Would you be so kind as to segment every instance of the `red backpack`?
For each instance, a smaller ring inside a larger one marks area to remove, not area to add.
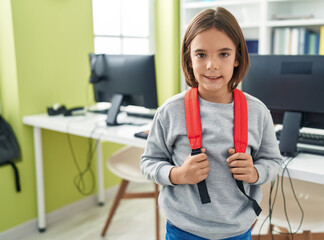
[[[187,133],[192,151],[191,154],[192,156],[201,153],[201,143],[202,133],[200,115],[198,93],[198,88],[191,88],[186,91],[185,97],[185,111],[186,119]],[[240,152],[245,153],[248,141],[248,121],[247,102],[245,96],[243,92],[237,89],[233,90],[234,102],[234,140],[235,152]],[[211,202],[208,192],[205,179],[197,184],[198,185],[198,189],[202,204],[209,203]],[[235,180],[238,187],[245,196],[252,202],[254,211],[258,217],[262,210],[258,204],[255,199],[252,198],[246,194],[243,185],[243,181]]]

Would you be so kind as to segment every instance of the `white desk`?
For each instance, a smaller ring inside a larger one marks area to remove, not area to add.
[[[324,156],[320,155],[309,154],[303,153],[299,153],[297,157],[290,162],[288,166],[288,169],[291,177],[297,179],[305,181],[317,183],[324,184]],[[324,135],[324,130],[319,129],[305,128],[301,128],[300,132],[315,134],[319,134]],[[312,146],[298,143],[297,146],[302,148],[310,148],[320,150],[324,152],[324,147],[316,146]],[[282,129],[282,125],[276,125],[275,128],[276,131]],[[284,176],[289,176],[286,172]],[[284,160],[285,162],[285,157]]]
[[[41,134],[41,129],[46,129],[64,133],[72,134],[85,137],[91,137],[98,141],[103,140],[133,146],[145,148],[146,140],[141,139],[134,137],[134,133],[149,129],[151,120],[147,119],[133,118],[127,118],[121,114],[118,120],[139,123],[145,123],[148,125],[140,126],[123,125],[114,127],[106,127],[105,123],[106,115],[88,114],[86,116],[68,117],[58,116],[50,117],[46,114],[39,115],[27,116],[23,118],[23,123],[34,127],[34,132],[35,164],[36,166],[37,197],[38,215],[38,226],[40,231],[44,231],[46,227],[45,218],[44,184],[43,173],[42,143]],[[322,184],[324,184],[324,156],[313,155],[309,154],[300,154],[287,166],[292,178]],[[97,173],[98,195],[98,200],[99,204],[104,204],[104,191],[102,161],[102,153],[101,144],[97,144]]]
[[[290,162],[287,168],[289,171],[291,178],[293,178],[301,180],[320,184],[324,184],[324,156],[318,155],[308,154],[304,153],[300,153],[299,155]],[[284,176],[288,176],[286,172]]]
[[[134,137],[134,133],[144,130],[148,130],[152,120],[148,119],[126,117],[124,113],[119,115],[118,120],[121,122],[125,121],[135,123],[142,123],[146,124],[141,126],[127,125],[123,125],[111,127],[107,127],[105,121],[107,115],[93,114],[88,114],[85,116],[81,116],[65,117],[61,115],[57,116],[49,116],[46,114],[36,115],[23,117],[23,123],[33,127],[34,137],[35,166],[36,170],[37,199],[38,219],[38,227],[40,232],[46,231],[45,206],[44,188],[43,165],[42,140],[41,129],[45,129],[85,137],[90,137],[99,141],[103,140],[121,144],[145,148],[146,140]],[[104,203],[104,181],[102,165],[102,148],[98,141],[96,152],[97,150],[97,174],[98,196],[98,202],[100,206]]]

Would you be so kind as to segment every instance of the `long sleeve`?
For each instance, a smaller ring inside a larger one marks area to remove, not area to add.
[[[273,181],[277,175],[280,169],[280,166],[282,159],[279,149],[277,140],[275,134],[273,123],[270,113],[271,112],[267,112],[266,117],[265,115],[262,134],[260,145],[257,151],[252,153],[252,156],[255,161],[254,165],[257,170],[259,175],[259,180],[254,184],[261,185],[269,181]]]
[[[142,173],[146,176],[146,178],[155,182],[161,185],[174,185],[170,181],[169,177],[171,169],[174,167],[171,160],[171,155],[170,150],[167,145],[165,139],[167,139],[166,132],[160,119],[161,113],[158,111],[153,121],[152,127],[149,134],[147,142],[147,146],[144,153],[142,157],[141,164]]]

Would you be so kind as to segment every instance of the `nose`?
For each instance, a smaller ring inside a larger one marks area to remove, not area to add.
[[[209,59],[207,63],[207,69],[210,70],[214,70],[218,69],[219,65],[218,67],[218,62],[214,59]]]

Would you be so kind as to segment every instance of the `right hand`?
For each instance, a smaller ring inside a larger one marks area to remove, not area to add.
[[[202,153],[193,156],[189,155],[188,156],[181,167],[173,167],[170,173],[170,181],[174,184],[195,184],[200,182],[208,177],[209,167],[209,162],[205,153],[206,152],[205,148],[202,148]]]

